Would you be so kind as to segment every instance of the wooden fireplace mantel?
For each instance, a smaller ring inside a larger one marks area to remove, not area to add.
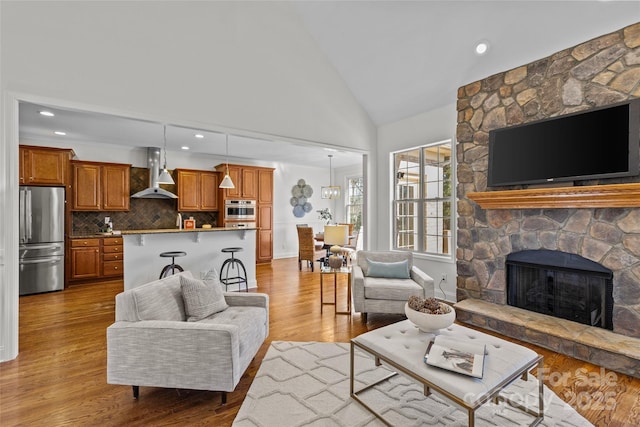
[[[520,190],[511,190],[467,193],[467,197],[480,205],[483,209],[519,209],[542,208],[609,208],[640,207],[640,183],[631,183],[629,184],[619,184],[550,188],[543,188]]]

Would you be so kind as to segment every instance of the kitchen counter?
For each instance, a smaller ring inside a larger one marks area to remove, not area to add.
[[[121,233],[122,235],[145,234],[170,233],[182,233],[205,232],[237,231],[250,230],[257,230],[256,227],[211,227],[213,228],[179,229],[158,229],[136,230],[122,230]]]
[[[259,228],[253,227],[213,227],[211,228],[181,229],[151,229],[129,230],[120,230],[120,234],[108,233],[91,233],[83,234],[85,233],[74,234],[69,237],[73,239],[82,238],[116,237],[127,235],[149,234],[172,233],[182,233],[205,232],[237,231],[248,230],[256,230]]]
[[[171,258],[163,258],[158,255],[162,252],[175,251],[186,251],[186,256],[174,259],[184,270],[188,270],[197,278],[201,278],[209,271],[215,268],[218,274],[223,262],[229,257],[220,251],[225,247],[238,247],[243,248],[235,256],[242,261],[247,271],[248,287],[253,288],[257,287],[256,276],[256,228],[217,227],[209,229],[171,229],[125,230],[120,231],[124,241],[124,289],[127,290],[157,279],[163,267],[171,262]],[[229,286],[229,291],[237,290],[237,285]]]

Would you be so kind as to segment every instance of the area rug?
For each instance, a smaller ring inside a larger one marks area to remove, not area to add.
[[[349,386],[349,343],[289,342],[275,341],[270,346],[233,424],[237,427],[342,426],[384,426],[381,421],[350,397]],[[392,379],[366,391],[361,396],[367,403],[383,414],[395,426],[467,426],[467,412],[456,407],[449,401],[434,395],[425,397],[421,386],[401,375],[396,375]],[[476,426],[516,426],[529,425],[533,417],[504,403],[496,404],[488,402],[476,412]],[[542,426],[591,426],[591,424],[545,386],[544,396],[545,414]],[[362,352],[356,351],[356,378],[363,378],[368,382],[387,375],[390,371],[383,366],[376,367],[372,357]],[[530,402],[532,407],[537,407],[537,380],[531,374],[528,381],[516,381],[505,392],[525,403]],[[355,384],[358,389],[364,384]]]

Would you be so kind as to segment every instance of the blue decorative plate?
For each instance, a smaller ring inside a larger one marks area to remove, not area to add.
[[[293,208],[293,212],[294,216],[298,218],[302,218],[305,214],[303,207],[299,205],[298,205]]]

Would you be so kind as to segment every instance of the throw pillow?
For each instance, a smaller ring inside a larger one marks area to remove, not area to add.
[[[181,276],[181,290],[188,322],[201,320],[211,315],[224,310],[228,307],[223,295],[222,290],[218,284],[208,284],[200,280]]]
[[[406,259],[402,261],[394,262],[378,262],[367,259],[368,269],[367,276],[373,277],[390,278],[406,279],[410,278],[408,263]]]

